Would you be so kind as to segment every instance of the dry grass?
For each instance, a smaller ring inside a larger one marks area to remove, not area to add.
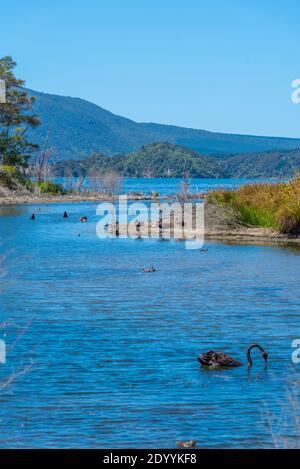
[[[237,212],[242,223],[247,225],[272,228],[278,230],[282,233],[293,235],[300,235],[300,175],[289,182],[273,184],[252,184],[246,185],[235,191],[225,190],[217,190],[210,193],[208,197],[208,201],[232,207]]]

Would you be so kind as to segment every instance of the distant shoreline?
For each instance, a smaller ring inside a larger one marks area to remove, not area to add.
[[[81,194],[49,195],[46,194],[37,196],[29,195],[10,195],[6,197],[0,197],[0,206],[15,205],[30,205],[48,203],[64,203],[68,202],[72,203],[81,202],[91,202],[116,201],[121,196],[127,196],[128,200],[133,200],[141,201],[141,200],[157,202],[160,200],[172,200],[176,199],[176,195],[159,196],[156,198],[142,194],[138,195],[128,194],[122,194],[110,196],[98,193],[88,194]],[[207,194],[193,194],[192,199],[199,198],[205,198]]]

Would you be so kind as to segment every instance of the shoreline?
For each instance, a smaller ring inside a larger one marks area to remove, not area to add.
[[[212,240],[226,242],[234,244],[240,244],[245,243],[249,244],[276,245],[296,245],[300,247],[300,236],[293,237],[286,235],[282,234],[271,229],[263,228],[257,228],[245,228],[238,231],[226,232],[205,232],[205,240]]]
[[[228,214],[223,208],[205,202],[205,233],[204,238],[207,240],[213,240],[227,243],[240,244],[238,243],[257,244],[300,245],[300,236],[291,236],[280,233],[270,228],[254,227],[249,227],[240,225],[233,219],[232,214]],[[12,206],[23,205],[55,204],[66,203],[109,202],[117,201],[119,196],[108,197],[102,194],[84,194],[80,195],[76,194],[74,195],[48,196],[16,195],[4,198],[0,198],[0,208]],[[174,200],[176,196],[168,196],[153,198],[151,196],[133,195],[128,194],[128,201],[151,201],[156,202],[170,200]],[[205,200],[206,194],[196,194],[192,200],[201,198]]]
[[[106,201],[110,202],[118,200],[120,196],[127,196],[127,200],[138,201],[149,201],[158,202],[161,200],[175,200],[177,195],[172,195],[158,196],[155,198],[150,195],[141,194],[137,195],[133,194],[122,194],[114,196],[110,196],[102,194],[97,194],[94,193],[90,194],[57,195],[42,195],[38,196],[26,195],[17,195],[6,197],[0,197],[0,206],[17,205],[30,205],[47,203],[90,202],[101,202]],[[190,200],[201,199],[205,199],[207,193],[201,193],[197,194],[193,194]]]

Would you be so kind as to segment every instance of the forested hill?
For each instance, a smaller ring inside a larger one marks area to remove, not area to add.
[[[78,161],[70,160],[57,163],[54,168],[56,175],[61,176],[67,175],[80,176],[85,176],[92,175],[98,172],[104,173],[110,170],[114,170],[124,176],[131,177],[182,177],[184,172],[190,174],[195,177],[212,178],[222,177],[221,161],[208,155],[202,156],[190,149],[164,142],[150,144],[142,147],[138,151],[125,155],[118,155],[110,157],[97,152],[88,158]]]
[[[69,159],[82,159],[94,152],[99,152],[107,155],[124,154],[138,150],[142,146],[150,143],[165,141],[187,147],[204,154],[210,154],[221,153],[225,154],[264,151],[275,149],[290,149],[300,147],[300,139],[294,139],[233,135],[152,123],[137,123],[131,120],[114,114],[96,105],[82,99],[42,93],[28,90],[29,93],[37,98],[33,109],[40,117],[42,125],[29,131],[29,137],[43,147],[47,133],[49,133],[49,144],[53,151],[53,158],[57,161]]]
[[[228,177],[237,178],[241,178],[245,177],[249,178],[266,177],[291,177],[300,172],[300,149],[293,150],[282,150],[254,153],[247,153],[224,156],[222,167],[224,174]]]
[[[137,151],[126,155],[118,155],[111,157],[100,153],[96,153],[89,157],[79,161],[70,160],[57,163],[54,167],[54,173],[59,176],[69,175],[78,176],[86,176],[113,170],[124,176],[131,177],[182,177],[185,172],[191,177],[208,178],[228,178],[283,177],[290,177],[300,171],[300,150],[276,151],[257,153],[225,155],[221,156],[207,155],[201,155],[194,151],[184,147],[163,142],[145,145]]]

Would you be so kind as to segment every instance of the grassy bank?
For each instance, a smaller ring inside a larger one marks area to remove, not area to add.
[[[247,185],[235,191],[223,190],[218,190],[209,194],[208,199],[210,202],[219,204],[230,207],[237,213],[240,221],[246,225],[277,229],[282,233],[293,235],[300,235],[300,175],[287,183],[269,184],[255,184]]]
[[[11,193],[28,194],[33,194],[37,195],[41,194],[56,195],[63,195],[65,192],[62,186],[49,181],[33,181],[13,166],[7,165],[0,165],[0,194],[2,193],[8,195]]]

